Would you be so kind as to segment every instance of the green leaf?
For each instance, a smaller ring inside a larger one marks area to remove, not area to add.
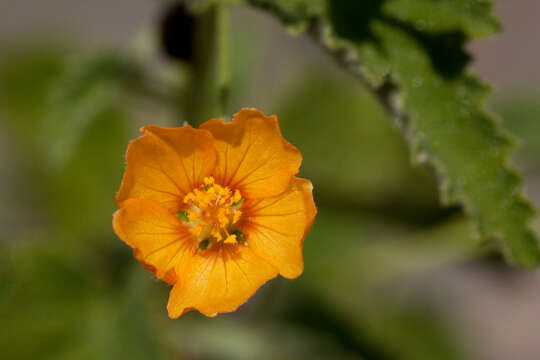
[[[49,93],[40,124],[40,141],[44,150],[45,159],[51,167],[56,168],[64,166],[72,157],[89,126],[105,111],[120,101],[121,91],[134,84],[140,79],[141,75],[136,66],[126,59],[117,54],[105,52],[85,59],[74,58],[69,65],[67,71],[57,79]]]
[[[26,45],[22,48],[9,49],[3,53],[0,59],[0,103],[2,120],[8,127],[19,135],[24,135],[25,146],[34,140],[36,121],[41,118],[43,108],[47,100],[48,91],[65,69],[66,65],[65,51],[63,47],[57,44],[48,43],[44,45]]]
[[[415,162],[430,162],[439,176],[442,200],[446,204],[461,204],[477,222],[477,227],[482,238],[496,240],[510,262],[526,266],[536,266],[540,261],[540,252],[536,238],[528,227],[534,213],[532,206],[522,196],[521,178],[507,163],[512,144],[508,136],[484,108],[484,102],[489,88],[465,70],[470,58],[464,47],[469,39],[489,35],[498,29],[497,23],[491,16],[489,2],[477,0],[413,1],[399,0],[362,2],[358,1],[330,0],[326,11],[304,18],[313,37],[342,65],[357,76],[369,86],[392,115],[407,137],[412,149],[412,156]],[[278,1],[272,1],[272,10],[283,18],[287,9]]]
[[[181,321],[167,323],[164,333],[165,337],[172,348],[177,350],[180,358],[223,359],[248,360],[255,359],[265,360],[282,359],[313,359],[361,360],[365,358],[351,353],[335,340],[333,334],[322,333],[305,326],[295,326],[285,322],[279,322],[272,318],[262,321],[258,321],[254,318],[247,322],[233,317],[217,317],[211,322],[207,322],[188,314],[183,317]]]
[[[302,0],[250,0],[251,4],[275,13],[284,23],[290,26],[294,26],[299,28],[303,27],[309,19],[314,16],[318,16],[324,13],[326,8],[326,0],[308,0],[310,1]]]
[[[51,49],[33,48],[11,54],[0,61],[4,65],[0,70],[0,100],[5,116],[2,120],[13,135],[11,140],[18,147],[20,159],[28,172],[26,188],[32,189],[32,206],[43,218],[43,222],[73,236],[87,236],[96,241],[108,241],[103,235],[110,233],[110,215],[115,209],[113,194],[117,190],[122,170],[118,165],[123,157],[127,140],[127,119],[121,90],[138,86],[138,72],[129,61],[118,55],[106,52],[82,59],[70,57],[68,53],[56,50],[51,45]],[[89,244],[79,238],[77,244]]]
[[[31,247],[2,246],[0,273],[6,274],[5,284],[0,292],[0,315],[3,327],[10,331],[4,331],[0,339],[0,345],[3,350],[3,359],[31,359],[40,358],[45,359],[52,354],[57,354],[69,344],[80,338],[80,315],[86,307],[91,278],[72,259],[64,254],[52,251],[48,244],[40,248]]]
[[[414,155],[418,157],[424,153],[440,175],[442,195],[445,203],[461,203],[469,214],[478,220],[480,232],[483,236],[499,240],[509,260],[528,266],[537,265],[540,258],[537,241],[527,226],[534,213],[532,207],[521,196],[521,179],[514,170],[508,168],[507,159],[511,146],[511,141],[482,107],[488,88],[473,76],[462,74],[452,79],[446,79],[434,69],[428,56],[415,39],[401,29],[380,23],[376,31],[384,40],[393,46],[386,46],[393,69],[392,78],[401,90],[403,98],[403,108],[408,117]]]
[[[301,149],[303,154],[301,176],[309,178],[318,190],[318,205],[361,209],[398,217],[411,223],[436,218],[446,210],[440,209],[435,178],[429,169],[410,166],[407,146],[398,130],[391,123],[375,98],[357,81],[346,74],[336,77],[334,72],[322,66],[306,70],[283,96],[283,100],[276,109],[284,136]]]
[[[312,328],[317,323],[327,331],[329,323],[335,325],[337,319],[329,321],[329,313],[341,319],[345,328],[348,342],[367,344],[374,350],[379,350],[383,354],[366,354],[366,358],[403,359],[469,359],[459,345],[463,339],[460,333],[452,330],[451,323],[445,323],[447,306],[433,303],[422,295],[407,302],[405,290],[417,279],[463,259],[475,257],[487,250],[480,248],[470,236],[470,220],[460,216],[430,228],[413,228],[405,224],[398,224],[390,218],[375,216],[371,213],[352,213],[347,209],[326,208],[320,206],[316,222],[305,243],[304,250],[305,256],[310,262],[301,278],[284,291],[288,294],[287,310],[296,320],[304,315]],[[332,331],[336,336],[341,332]]]
[[[519,150],[520,160],[527,160],[527,165],[532,166],[538,164],[539,160],[538,154],[540,153],[540,137],[538,136],[540,129],[538,120],[540,117],[540,102],[538,101],[540,94],[536,91],[528,91],[521,93],[513,91],[512,94],[503,94],[503,96],[496,99],[493,104],[498,113],[504,118],[504,124],[510,131],[521,139],[519,146]]]
[[[156,302],[161,295],[160,285],[137,264],[132,268],[125,265],[118,267],[119,274],[114,275],[115,261],[121,260],[109,253],[101,251],[79,253],[71,251],[60,245],[54,236],[49,237],[45,234],[39,244],[18,246],[1,244],[0,265],[0,316],[6,329],[0,338],[4,359],[118,359],[127,356],[131,359],[162,359],[159,342],[160,329],[155,327],[153,319],[164,310]]]
[[[367,289],[419,273],[428,272],[435,268],[467,258],[473,258],[487,253],[490,249],[479,245],[478,241],[470,236],[471,220],[461,216],[453,218],[432,227],[416,229],[407,224],[400,223],[391,217],[375,215],[371,212],[352,213],[347,209],[319,207],[318,219],[305,243],[305,257],[310,259],[311,267],[306,267],[302,282],[322,288],[331,286],[333,294],[343,296],[353,288],[352,284],[361,289]],[[350,305],[362,299],[351,294]],[[329,279],[326,283],[322,279]]]
[[[416,30],[436,33],[454,31],[463,31],[471,38],[475,38],[487,36],[496,33],[499,28],[499,22],[491,16],[491,5],[490,1],[468,0],[389,0],[384,3],[383,8],[383,12],[387,15],[397,20],[404,22],[414,24]]]

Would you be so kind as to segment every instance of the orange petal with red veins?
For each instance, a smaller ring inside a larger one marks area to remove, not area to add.
[[[145,262],[142,254],[140,250],[135,248],[133,250],[133,254],[135,257],[139,262],[146,270],[151,271],[155,276],[157,272],[157,269],[153,266]],[[175,269],[171,268],[165,273],[161,279],[171,285],[174,285],[177,281],[177,277]]]
[[[120,238],[134,249],[134,254],[144,267],[153,272],[159,278],[170,283],[176,282],[176,276],[175,269],[183,264],[196,253],[197,243],[189,232],[187,226],[158,203],[147,199],[129,199],[123,203],[123,207],[114,213],[113,226],[116,233]]]
[[[213,119],[202,124],[200,128],[210,131],[214,137],[217,154],[217,160],[213,175],[219,184],[239,189],[245,198],[257,198],[274,196],[286,190],[292,178],[298,171],[302,158],[299,150],[285,140],[282,136],[276,116],[266,117],[261,111],[253,109],[244,109],[235,115],[231,123]]]
[[[156,201],[172,212],[178,212],[182,206],[183,197],[193,189],[202,183],[204,177],[210,175],[215,165],[216,155],[211,134],[204,130],[193,129],[189,126],[174,128],[164,128],[156,126],[148,126],[141,129],[144,135],[130,142],[127,152],[127,167],[123,177],[121,186],[115,199],[120,208],[127,199],[136,198],[148,198]]]
[[[316,209],[313,199],[311,182],[305,179],[295,177],[287,191],[275,197],[256,200],[246,200],[243,206],[244,218],[240,226],[250,247],[256,255],[264,259],[279,269],[281,275],[287,278],[297,278],[302,272],[304,267],[302,253],[304,238],[312,225],[316,214]]]
[[[242,245],[220,244],[215,248],[204,251],[193,257],[183,266],[179,268],[179,280],[171,291],[167,307],[170,318],[176,318],[187,312],[195,309],[208,316],[214,316],[221,313],[234,311],[256,292],[256,290],[268,280],[275,277],[278,273],[277,269],[260,258],[256,256],[250,248]]]

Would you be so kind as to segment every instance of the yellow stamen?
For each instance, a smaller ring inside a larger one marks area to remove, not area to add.
[[[242,212],[238,210],[234,213],[233,218],[232,224],[235,224],[240,218],[242,214]]]
[[[239,190],[236,190],[232,199],[233,203],[235,203],[239,202],[242,198],[241,194],[240,194]]]
[[[191,233],[197,237],[199,241],[222,242],[232,244],[239,243],[236,235],[231,233],[237,230],[232,226],[239,221],[243,213],[238,209],[241,205],[243,199],[239,190],[232,191],[230,188],[216,184],[213,177],[206,177],[203,181],[203,185],[193,190],[184,197],[183,201],[188,206],[187,211],[188,224],[191,226]]]
[[[233,244],[237,242],[236,235],[232,234],[234,235],[229,235],[224,241],[224,243],[231,243]]]

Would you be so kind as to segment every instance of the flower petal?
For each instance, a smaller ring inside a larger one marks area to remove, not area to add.
[[[145,269],[152,272],[157,277],[156,272],[157,274],[157,269],[152,265],[145,262],[141,251],[137,248],[133,249],[133,255]],[[172,268],[164,274],[161,279],[171,285],[174,285],[177,281],[177,276],[175,271],[176,270]]]
[[[216,156],[211,134],[204,130],[195,129],[189,126],[174,128],[164,128],[156,126],[148,126],[141,129],[144,135],[136,139],[129,144],[127,152],[127,166],[120,189],[117,194],[116,201],[119,207],[129,198],[147,198],[157,201],[172,212],[181,210],[183,197],[201,183],[203,179],[211,173],[215,165]]]
[[[176,282],[176,276],[175,269],[184,263],[197,252],[197,243],[183,223],[158,203],[148,199],[129,199],[123,203],[123,207],[113,215],[113,226],[116,233],[121,239],[133,248],[135,257],[139,260],[144,267],[151,271],[159,278],[171,284]]]
[[[244,197],[253,198],[274,196],[286,190],[292,177],[297,173],[302,159],[299,150],[285,140],[282,136],[276,116],[265,117],[262,112],[255,109],[243,109],[235,115],[232,122],[225,122],[213,119],[208,121],[201,125],[201,129],[205,129],[211,132],[215,140],[215,147],[217,151],[217,161],[213,174],[217,182],[223,185],[239,189]]]
[[[295,177],[287,191],[275,197],[258,200],[247,200],[243,206],[244,218],[240,226],[245,236],[249,246],[258,256],[264,259],[279,269],[281,275],[287,278],[296,278],[303,272],[303,264],[302,249],[304,238],[312,225],[316,214],[316,208],[313,200],[312,191],[313,187],[310,181]]]
[[[196,309],[207,316],[214,316],[220,313],[234,311],[250,297],[255,293],[257,289],[267,281],[277,275],[277,269],[254,254],[248,247],[240,245],[223,244],[215,248],[200,253],[179,269],[180,275],[179,280],[171,291],[167,308],[170,318],[176,318],[189,311]]]

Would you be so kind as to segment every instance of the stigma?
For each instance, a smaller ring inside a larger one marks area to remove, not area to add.
[[[242,233],[237,229],[236,225],[242,216],[242,212],[239,209],[243,202],[243,198],[239,190],[232,191],[229,187],[216,184],[213,177],[206,177],[202,185],[194,189],[184,197],[183,202],[187,208],[176,215],[190,226],[190,231],[199,242],[199,250],[204,250],[216,243],[222,242],[226,244],[241,244],[246,245],[245,239]]]

